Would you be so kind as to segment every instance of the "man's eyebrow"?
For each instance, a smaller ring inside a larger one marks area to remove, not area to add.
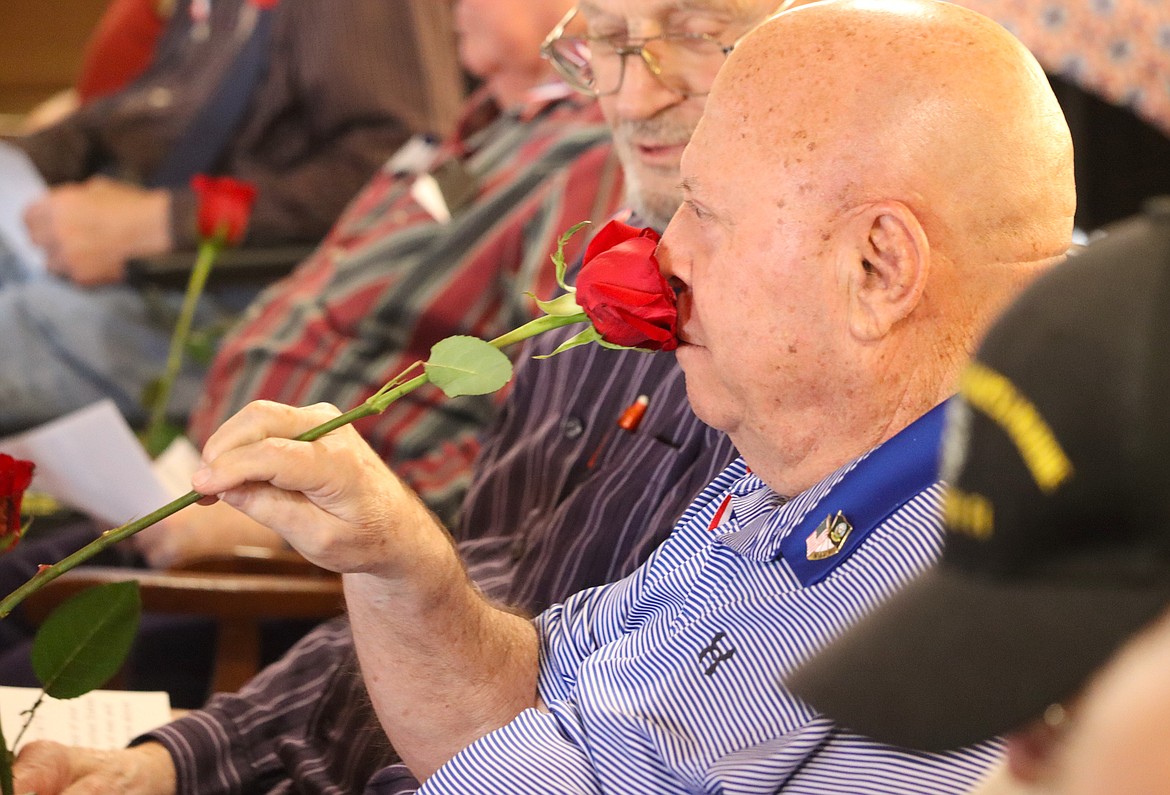
[[[682,193],[688,195],[695,192],[698,188],[697,180],[692,177],[684,177],[678,184],[677,188]]]
[[[675,13],[698,13],[714,16],[740,17],[745,15],[747,11],[745,4],[742,0],[676,0],[675,2],[667,4],[655,12],[655,16],[664,19]],[[583,16],[621,16],[603,10],[596,4],[587,0],[577,3],[578,12]]]
[[[746,13],[745,3],[734,0],[677,0],[669,10],[674,11],[706,13],[712,15],[740,16]]]

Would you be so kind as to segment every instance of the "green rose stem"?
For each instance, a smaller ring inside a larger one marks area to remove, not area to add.
[[[0,619],[7,617],[22,601],[45,584],[86,561],[105,549],[131,536],[203,498],[198,492],[192,491],[149,514],[125,525],[104,532],[96,540],[54,564],[41,566],[33,577],[0,601]],[[428,382],[430,378],[425,372],[403,381],[407,375],[421,366],[422,362],[417,362],[360,405],[341,415],[297,436],[296,441],[313,441],[333,430],[365,417],[379,414],[397,399]],[[499,349],[556,328],[589,320],[582,311],[570,314],[542,316],[490,341],[490,345]],[[12,795],[8,791],[1,795]]]
[[[180,370],[196,307],[207,282],[212,266],[227,242],[228,226],[225,222],[216,231],[215,235],[201,243],[196,261],[189,279],[181,310],[172,336],[164,372],[158,385],[144,437],[148,451],[153,455],[160,453],[161,440],[164,436],[166,414],[174,384]]]

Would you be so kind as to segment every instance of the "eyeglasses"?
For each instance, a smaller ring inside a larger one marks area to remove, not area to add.
[[[623,82],[627,56],[638,56],[652,75],[668,88],[686,97],[707,95],[718,71],[736,44],[727,45],[706,34],[665,34],[636,41],[622,40],[615,37],[565,36],[565,30],[577,12],[574,7],[548,35],[541,47],[541,53],[573,89],[595,96],[607,96],[618,92]]]

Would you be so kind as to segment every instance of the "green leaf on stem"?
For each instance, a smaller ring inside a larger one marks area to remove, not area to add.
[[[471,336],[454,336],[442,340],[432,347],[430,356],[424,367],[429,380],[441,389],[448,397],[489,394],[503,387],[511,378],[512,364],[506,355],[486,341]]]
[[[65,602],[50,615],[39,629],[34,640],[31,657],[34,670],[49,696],[60,699],[75,698],[105,684],[121,667],[129,651],[137,630],[141,608],[141,603],[137,581],[127,581],[90,588]]]

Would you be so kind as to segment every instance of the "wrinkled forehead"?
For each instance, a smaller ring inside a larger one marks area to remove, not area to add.
[[[577,4],[578,12],[584,21],[591,23],[605,22],[610,24],[623,23],[631,29],[651,25],[663,28],[668,27],[672,21],[693,17],[706,17],[729,24],[741,22],[755,21],[773,9],[779,0],[586,0]]]

